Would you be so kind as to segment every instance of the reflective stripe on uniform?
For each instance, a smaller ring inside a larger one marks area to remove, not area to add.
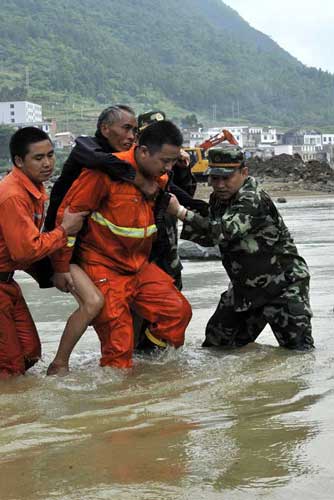
[[[106,227],[113,233],[119,236],[131,238],[143,238],[152,236],[153,234],[157,232],[157,228],[155,224],[142,228],[133,228],[117,226],[105,218],[100,212],[94,212],[90,215],[92,219],[99,224]]]
[[[70,236],[68,236],[67,239],[67,245],[65,246],[69,247],[73,247],[75,245],[76,237]]]
[[[144,332],[147,338],[154,344],[161,348],[166,348],[167,346],[167,342],[153,335],[151,331],[147,328],[146,328],[145,332]]]

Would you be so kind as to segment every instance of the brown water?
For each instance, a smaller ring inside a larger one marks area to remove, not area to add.
[[[40,291],[23,272],[18,276],[40,331],[44,352],[44,359],[25,376],[0,384],[0,500],[149,499],[298,499],[331,499],[334,486],[332,452],[334,445],[334,337],[333,333],[334,315],[334,200],[292,200],[280,208],[312,270],[312,303],[314,311],[314,335],[317,347],[313,353],[295,354],[278,347],[269,328],[264,331],[256,344],[230,353],[203,350],[200,346],[206,321],[214,309],[227,280],[219,262],[185,262],[184,290],[194,308],[194,317],[187,333],[187,343],[182,351],[170,351],[156,358],[136,358],[134,370],[123,372],[98,368],[99,346],[93,329],[88,331],[73,354],[71,375],[64,378],[45,378],[46,368],[54,352],[65,321],[74,305],[70,297],[54,290]]]

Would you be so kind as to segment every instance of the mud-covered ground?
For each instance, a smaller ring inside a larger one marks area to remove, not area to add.
[[[314,161],[304,162],[299,155],[292,155],[282,154],[263,161],[257,158],[249,159],[247,163],[250,173],[269,187],[268,191],[284,191],[288,192],[295,191],[309,191],[326,193],[330,193],[334,192],[334,171],[327,162]]]
[[[254,158],[247,161],[250,175],[254,176],[262,184],[264,189],[275,199],[283,197],[316,196],[321,197],[330,194],[334,194],[334,171],[328,163],[316,161],[303,162],[299,155],[290,155],[282,154],[264,161],[260,159]],[[198,182],[195,197],[207,200],[211,191],[206,182]]]

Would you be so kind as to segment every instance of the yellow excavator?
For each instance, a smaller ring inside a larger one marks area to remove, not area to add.
[[[204,173],[208,167],[207,152],[211,147],[216,146],[222,142],[226,141],[234,145],[238,145],[237,141],[231,132],[226,129],[222,129],[222,131],[206,140],[200,144],[193,147],[184,147],[184,150],[189,154],[190,158],[190,163],[192,172],[196,178],[200,180],[204,178]]]

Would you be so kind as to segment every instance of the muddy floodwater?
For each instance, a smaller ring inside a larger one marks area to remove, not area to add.
[[[135,357],[135,368],[127,373],[98,367],[99,345],[94,331],[89,329],[78,345],[72,357],[71,374],[65,378],[45,377],[46,369],[54,353],[66,319],[75,306],[68,295],[53,290],[41,291],[25,273],[17,274],[39,329],[43,347],[43,360],[26,375],[0,384],[0,500],[51,500],[146,499],[153,500],[202,499],[247,500],[258,499],[329,500],[333,498],[334,478],[334,199],[315,199],[291,199],[279,208],[311,270],[311,297],[314,314],[313,327],[316,349],[311,353],[295,354],[278,347],[270,328],[265,329],[256,343],[229,354],[200,348],[206,321],[214,310],[227,279],[219,261],[184,262],[184,292],[193,306],[193,319],[188,329],[186,343],[182,351],[171,350],[156,358]]]

